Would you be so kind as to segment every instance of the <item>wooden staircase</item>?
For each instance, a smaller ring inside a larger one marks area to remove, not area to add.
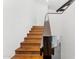
[[[10,59],[43,59],[43,56],[40,56],[40,46],[43,32],[44,27],[42,26],[34,26],[30,29],[32,30],[28,32],[30,33],[27,34],[27,37],[25,37],[23,42],[20,43],[21,46],[15,50],[15,55]]]

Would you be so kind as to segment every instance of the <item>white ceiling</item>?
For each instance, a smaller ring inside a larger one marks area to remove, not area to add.
[[[57,10],[59,8],[65,3],[69,0],[34,0],[41,4],[46,5],[50,8],[49,9],[53,10]]]

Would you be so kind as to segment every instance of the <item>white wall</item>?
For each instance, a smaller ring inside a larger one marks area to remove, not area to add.
[[[10,58],[13,54],[14,56],[15,49],[20,46],[20,44],[18,44],[24,40],[25,39],[23,39],[26,35],[28,31],[29,31],[32,26],[36,24],[36,19],[35,6],[35,2],[32,0],[4,0],[4,8],[3,6],[4,10],[4,16],[3,14],[4,18],[4,57],[5,59],[9,59],[9,56]]]
[[[36,2],[37,4],[36,4],[36,14],[38,15],[36,16],[37,18],[36,18],[36,22],[38,26],[43,26],[44,25],[44,18],[45,18],[45,14],[47,13],[48,10],[48,7],[47,4],[44,3],[42,1],[41,2]],[[42,2],[42,3],[41,3]]]
[[[74,36],[75,38],[75,32],[74,34],[75,30],[74,32],[75,26],[74,22],[75,24],[75,9],[74,11],[75,7],[74,3],[63,13],[65,14],[59,15],[50,15],[50,22],[52,35],[61,36],[62,36],[61,43],[61,59],[74,59],[75,53],[74,54],[75,50],[74,52],[75,46],[74,48],[75,43],[74,45],[75,40]]]
[[[75,59],[75,6],[76,5],[72,4],[69,9],[65,12],[66,13],[62,15],[64,16],[63,19],[63,25],[62,23],[63,28],[63,32],[62,35],[63,33],[62,40],[62,49],[61,47],[62,51],[62,59]]]

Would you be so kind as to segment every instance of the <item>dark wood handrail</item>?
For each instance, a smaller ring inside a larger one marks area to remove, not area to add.
[[[76,1],[74,0],[70,0],[66,2],[66,3],[56,10],[56,12],[63,11],[64,11],[70,6],[73,1]],[[68,7],[64,9],[63,9],[66,5]]]

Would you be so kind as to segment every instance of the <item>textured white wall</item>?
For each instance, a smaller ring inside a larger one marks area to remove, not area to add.
[[[32,26],[36,24],[36,20],[35,16],[36,18],[35,7],[35,2],[32,0],[4,0],[4,8],[3,6],[4,10],[4,16],[3,14],[4,18],[4,58],[7,59],[8,58],[9,59],[9,56],[10,58],[13,54],[14,56],[15,49],[21,45],[19,43],[23,41],[24,35],[25,37],[28,31],[29,31]]]

